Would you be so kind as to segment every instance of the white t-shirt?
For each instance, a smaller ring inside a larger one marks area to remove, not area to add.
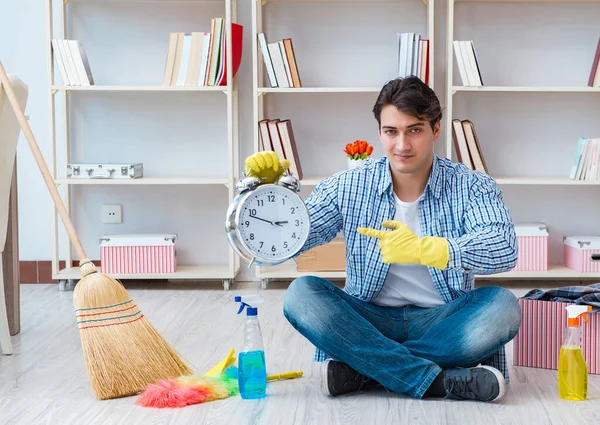
[[[415,264],[399,264],[391,263],[383,288],[377,297],[371,303],[383,306],[401,307],[407,305],[413,305],[427,308],[445,304],[435,286],[427,266]],[[417,236],[421,236],[418,208],[420,198],[413,202],[403,202],[394,194],[396,206],[395,220],[405,223]]]

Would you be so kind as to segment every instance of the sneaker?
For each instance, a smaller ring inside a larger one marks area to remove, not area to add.
[[[355,392],[378,385],[378,383],[370,378],[359,373],[345,363],[338,362],[331,359],[326,359],[321,366],[321,388],[324,393],[329,396],[335,396],[343,394]]]
[[[499,370],[489,366],[478,366],[471,368],[449,368],[444,371],[444,377],[443,381],[446,392],[448,398],[466,400],[473,400],[489,402],[493,402],[501,399],[505,393],[505,378]]]

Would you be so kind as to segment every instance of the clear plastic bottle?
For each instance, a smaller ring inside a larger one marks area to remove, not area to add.
[[[591,310],[591,306],[572,305],[566,307],[568,314],[568,327],[564,330],[562,345],[560,351],[558,369],[558,387],[559,395],[562,399],[581,401],[587,399],[588,376],[588,368],[582,353],[581,346],[581,331],[579,323],[579,316],[583,315],[584,320],[588,323],[586,313]]]
[[[240,394],[243,399],[253,399],[264,398],[266,394],[267,378],[266,365],[263,340],[260,324],[258,320],[258,309],[255,305],[261,302],[260,297],[253,295],[249,296],[239,296],[235,297],[236,302],[242,302],[238,314],[240,314],[246,306],[245,338],[245,342],[243,347],[238,356],[238,382]]]

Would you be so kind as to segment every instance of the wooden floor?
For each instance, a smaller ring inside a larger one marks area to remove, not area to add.
[[[589,425],[600,423],[600,375],[590,375],[589,386],[590,400],[583,402],[562,401],[557,394],[556,371],[511,367],[512,380],[504,402],[496,404],[442,400],[416,400],[400,395],[381,391],[334,398],[324,397],[319,388],[319,368],[312,363],[313,347],[290,326],[281,313],[285,284],[273,283],[267,291],[260,291],[266,300],[260,311],[269,373],[303,369],[305,376],[301,379],[270,383],[267,398],[262,400],[243,400],[239,396],[180,409],[151,409],[134,406],[135,397],[101,401],[95,399],[89,385],[80,346],[79,333],[74,322],[72,292],[59,292],[56,285],[22,285],[22,333],[13,338],[15,355],[0,357],[0,424],[21,424],[230,424],[234,425],[253,424],[462,424],[566,424]],[[236,315],[237,307],[233,300],[234,294],[258,291],[257,287],[246,284],[233,285],[230,292],[223,291],[218,283],[127,284],[128,291],[150,321],[178,351],[204,372],[226,355],[230,348],[240,349],[242,343],[244,318]],[[508,345],[508,354],[512,359],[512,346]]]

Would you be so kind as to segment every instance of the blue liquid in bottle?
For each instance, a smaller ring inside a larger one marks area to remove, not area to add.
[[[239,376],[238,381],[240,394],[243,399],[254,399],[266,397],[267,376],[266,371],[264,350],[254,350],[256,351],[243,352],[239,354],[238,365],[238,370]]]

